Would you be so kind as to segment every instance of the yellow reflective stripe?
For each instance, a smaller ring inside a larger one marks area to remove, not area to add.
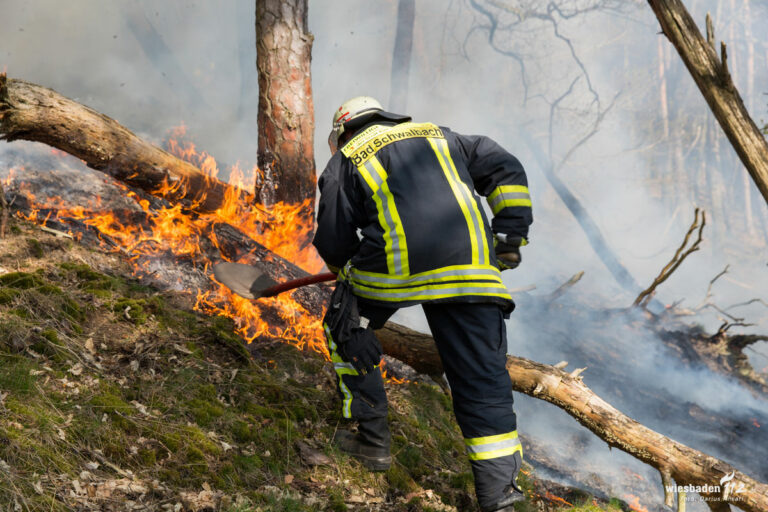
[[[361,165],[357,168],[361,174],[373,193],[372,197],[377,208],[379,222],[383,230],[383,236],[385,243],[385,251],[388,271],[395,274],[394,254],[392,250],[392,243],[391,230],[385,216],[385,210],[379,190],[380,187],[371,175],[365,165]]]
[[[479,263],[484,264],[488,263],[489,256],[488,241],[485,231],[484,222],[473,193],[460,178],[449,150],[447,141],[443,139],[438,142],[443,147],[444,152],[447,157],[454,176],[466,194],[466,197],[470,205],[473,210],[474,218],[477,222],[478,231],[477,236],[481,239],[483,247],[483,251],[479,259]]]
[[[342,406],[342,414],[344,418],[351,419],[351,407],[353,396],[351,392],[344,382],[342,376],[345,375],[360,375],[357,371],[342,359],[336,351],[337,346],[333,339],[328,325],[325,322],[323,325],[331,353],[331,358],[334,365],[334,369],[338,377],[339,388],[343,395]]]
[[[453,178],[446,163],[443,158],[437,144],[439,139],[430,138],[427,139],[436,155],[446,178],[463,213],[469,230],[472,256],[472,264],[479,264],[479,259],[477,239],[477,234],[473,220],[460,188]]]
[[[381,277],[386,279],[399,280],[410,280],[414,278],[418,278],[424,276],[431,276],[448,271],[452,271],[471,270],[481,272],[487,270],[493,270],[498,272],[498,268],[492,265],[482,265],[462,264],[460,265],[453,265],[439,268],[415,274],[409,275],[385,274],[362,270],[352,267],[351,270],[352,274],[357,276],[359,275],[373,277]]]
[[[399,288],[445,282],[491,281],[503,284],[498,268],[481,269],[470,267],[462,269],[451,270],[443,269],[437,272],[431,272],[427,275],[420,274],[412,276],[389,276],[380,274],[374,275],[360,274],[353,268],[349,279],[354,283],[383,288]]]
[[[427,294],[415,295],[404,297],[393,297],[381,296],[377,294],[360,290],[355,294],[364,298],[386,302],[424,301],[468,296],[477,297],[495,297],[507,300],[512,300],[508,292],[481,292],[473,290],[464,290],[459,292],[455,292],[442,294]]]
[[[396,290],[385,290],[355,285],[355,295],[366,298],[388,302],[430,300],[468,296],[477,296],[498,297],[507,300],[512,300],[506,288],[494,283],[469,283],[465,286],[459,287],[452,285],[435,285],[413,290],[406,289]]]
[[[428,284],[414,286],[394,288],[382,288],[375,286],[371,286],[366,284],[353,282],[354,290],[367,290],[389,294],[389,295],[433,290],[458,289],[469,288],[495,288],[507,291],[503,284],[497,282],[481,281],[470,281],[468,282],[455,282]]]
[[[497,202],[492,209],[495,216],[503,209],[509,207],[531,207],[532,203],[530,199],[519,199],[507,199]]]
[[[403,225],[395,204],[394,197],[388,186],[387,179],[387,175],[385,170],[377,158],[375,156],[370,159],[371,163],[381,179],[381,191],[385,196],[388,211],[394,224],[394,228],[397,241],[397,247],[393,247],[393,251],[395,250],[399,251],[399,268],[394,269],[397,273],[406,275],[410,273],[409,268],[407,245]],[[398,255],[394,255],[396,261]]]
[[[523,453],[522,446],[519,440],[517,431],[490,436],[475,438],[465,438],[465,443],[470,460],[486,460],[511,455],[516,452],[520,452],[522,458]]]
[[[363,164],[385,146],[398,141],[418,137],[422,138],[431,137],[444,137],[442,130],[432,123],[414,123],[408,122],[399,124],[382,131],[378,124],[367,129],[343,146],[341,150],[344,155],[348,157],[355,166],[359,166]]]
[[[520,206],[531,207],[532,205],[528,188],[522,185],[503,185],[495,188],[493,192],[487,198],[488,203],[492,210],[494,215],[498,214],[501,210],[507,207],[518,207]]]
[[[499,194],[504,193],[522,193],[529,194],[529,190],[527,186],[521,185],[500,185],[495,188],[492,193],[488,196],[487,200],[490,202],[494,200]]]
[[[518,444],[516,446],[512,446],[490,451],[474,453],[469,453],[468,458],[475,461],[482,460],[486,460],[511,455],[516,452],[520,452],[522,458],[523,451],[522,445]]]
[[[513,439],[517,439],[518,435],[517,430],[507,433],[490,436],[475,438],[464,438],[465,445],[470,446],[475,446],[488,444]]]

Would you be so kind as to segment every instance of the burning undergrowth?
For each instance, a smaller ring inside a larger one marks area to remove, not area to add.
[[[258,176],[258,168],[245,169],[236,164],[225,171],[233,190],[218,210],[207,215],[132,189],[103,175],[72,164],[72,158],[57,150],[36,150],[18,155],[4,181],[21,218],[67,233],[77,239],[126,256],[133,264],[135,274],[149,282],[195,295],[195,309],[213,315],[222,315],[235,320],[238,333],[249,343],[262,339],[281,339],[300,348],[308,348],[322,354],[326,354],[319,317],[320,305],[310,312],[289,293],[255,303],[238,297],[225,288],[210,281],[212,264],[223,260],[249,262],[274,259],[271,252],[296,264],[293,273],[300,274],[302,269],[311,272],[319,270],[323,265],[310,243],[313,230],[312,210],[308,202],[296,205],[279,203],[267,208],[245,201]],[[210,177],[221,177],[222,173],[211,155],[197,149],[192,142],[184,138],[186,130],[182,127],[172,131],[165,147],[169,152],[197,166]],[[285,262],[274,261],[276,266],[286,266]]]

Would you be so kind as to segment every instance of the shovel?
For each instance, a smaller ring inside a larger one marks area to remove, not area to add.
[[[257,299],[265,297],[272,297],[283,292],[309,285],[333,280],[337,277],[335,273],[330,272],[308,276],[279,283],[268,276],[265,270],[259,266],[228,262],[224,262],[214,266],[213,271],[216,280],[227,287],[236,294],[246,299]]]

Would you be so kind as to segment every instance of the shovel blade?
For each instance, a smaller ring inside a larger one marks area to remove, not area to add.
[[[257,299],[262,297],[262,292],[266,289],[276,285],[278,283],[267,275],[265,271],[257,266],[228,262],[224,262],[214,266],[213,271],[215,279],[236,294],[247,299]]]

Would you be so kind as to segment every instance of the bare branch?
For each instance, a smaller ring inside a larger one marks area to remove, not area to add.
[[[706,223],[706,215],[704,211],[696,207],[694,220],[685,236],[684,240],[675,253],[673,257],[665,266],[649,287],[638,295],[632,306],[645,306],[658,286],[668,279],[674,272],[691,253],[699,250],[699,246],[702,240],[702,235],[704,227]],[[697,240],[690,247],[686,249],[692,235],[698,227],[698,231]],[[699,213],[701,213],[701,219],[699,219]]]
[[[584,274],[584,271],[580,271],[574,275],[567,281],[561,285],[553,292],[549,296],[547,300],[551,303],[560,297],[568,291],[572,287],[581,280]]]

